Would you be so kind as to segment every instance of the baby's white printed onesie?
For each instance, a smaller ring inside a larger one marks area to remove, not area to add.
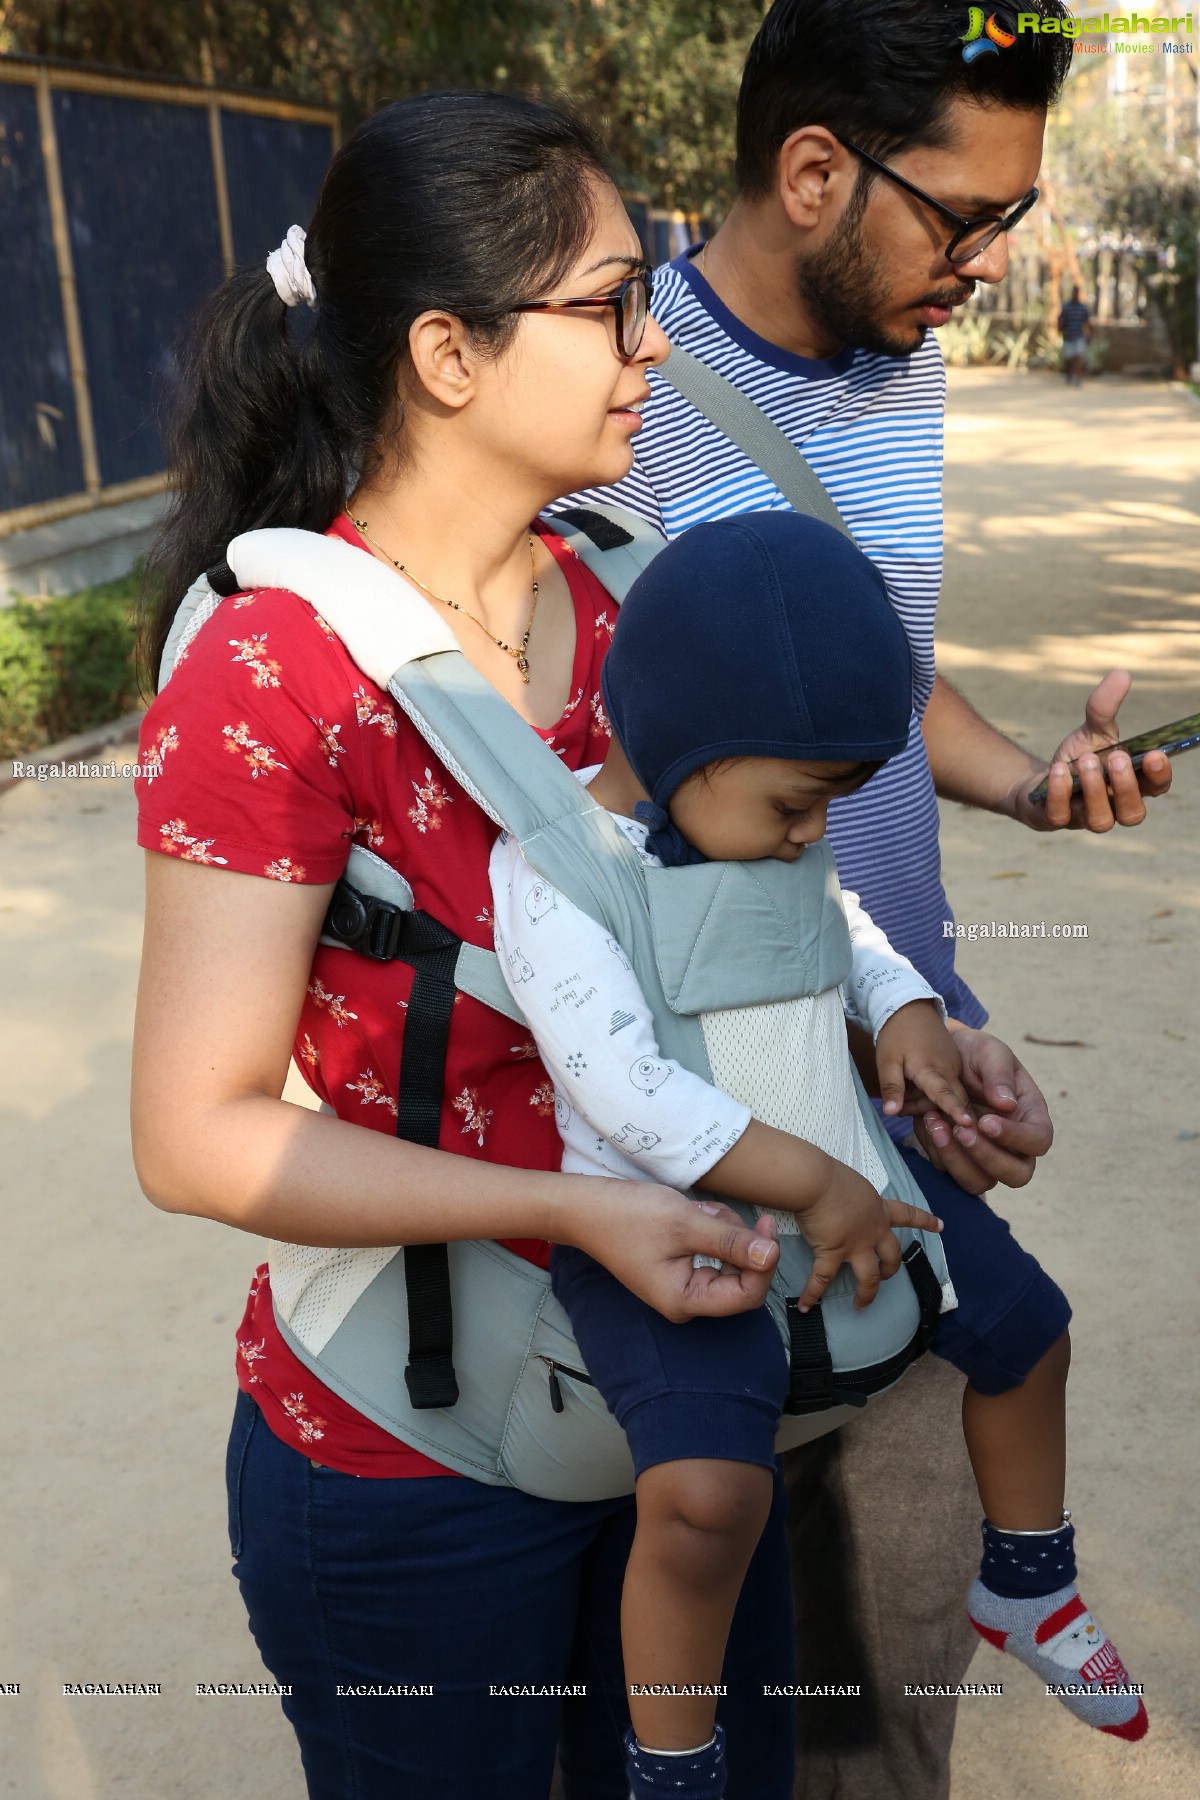
[[[563,1171],[661,1182],[686,1192],[734,1146],[753,1117],[812,1142],[883,1189],[888,1177],[859,1112],[845,1031],[846,1016],[877,1034],[894,1012],[912,1000],[939,998],[849,895],[843,892],[855,960],[843,991],[704,1014],[701,1021],[713,1080],[711,1084],[660,1053],[652,1014],[625,953],[609,933],[528,866],[515,840],[504,833],[494,846],[490,864],[497,951],[510,989],[524,1011],[553,1085],[557,1123],[564,1144]],[[638,820],[610,815],[648,865],[662,866],[646,846],[647,829]],[[782,1231],[796,1231],[794,1214],[776,1213]],[[594,767],[578,774],[585,785],[597,772]]]

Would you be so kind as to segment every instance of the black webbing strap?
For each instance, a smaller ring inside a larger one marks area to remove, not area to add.
[[[552,526],[555,519],[565,520],[584,532],[601,551],[616,549],[634,542],[632,535],[616,521],[590,508],[580,506],[567,508],[557,509],[550,519]]]
[[[461,940],[427,915],[411,914],[415,929],[406,938],[428,937],[429,943],[419,950],[411,940],[399,952],[401,959],[412,963],[415,973],[405,1018],[396,1133],[403,1140],[438,1148],[449,1030],[455,995],[454,972]],[[453,1319],[446,1243],[408,1246],[405,1250],[405,1279],[409,1326],[409,1357],[404,1376],[412,1407],[419,1410],[454,1406],[460,1394],[453,1365]]]
[[[914,1239],[903,1253],[902,1259],[908,1270],[920,1309],[920,1322],[917,1333],[918,1345],[916,1354],[921,1354],[929,1347],[935,1332],[942,1301],[941,1284],[919,1239]]]
[[[835,1376],[820,1305],[813,1305],[806,1314],[799,1311],[799,1296],[786,1300],[786,1313],[789,1329],[790,1384],[783,1411],[793,1415],[823,1411],[843,1402],[861,1406],[866,1404],[866,1396],[858,1392],[844,1391]]]
[[[865,1406],[869,1397],[891,1385],[915,1359],[925,1352],[933,1338],[941,1305],[941,1285],[919,1240],[914,1240],[902,1254],[918,1302],[920,1317],[918,1327],[907,1345],[885,1361],[860,1370],[845,1370],[835,1373],[820,1305],[816,1305],[803,1315],[798,1309],[798,1296],[786,1299],[786,1312],[789,1330],[790,1391],[784,1405],[784,1412],[793,1415],[819,1412],[838,1405]]]
[[[322,934],[376,961],[403,960],[414,968],[414,979],[406,1010],[400,1073],[396,1136],[406,1141],[438,1148],[449,1031],[455,996],[455,968],[462,939],[424,912],[407,911],[363,893],[342,878],[331,899]],[[409,1357],[404,1374],[412,1406],[418,1411],[453,1406],[460,1395],[453,1365],[453,1322],[447,1246],[443,1243],[405,1247],[404,1266],[409,1328]]]
[[[222,558],[206,571],[206,578],[212,591],[224,598],[243,591],[227,560]]]

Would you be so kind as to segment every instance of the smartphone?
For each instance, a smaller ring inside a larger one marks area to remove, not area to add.
[[[1200,746],[1200,712],[1185,718],[1108,746],[1096,753],[1103,759],[1117,749],[1129,754],[1134,771],[1140,769],[1146,752],[1158,750],[1170,757]],[[1035,804],[1044,804],[1047,798],[1048,778],[1044,778],[1029,793],[1029,800]],[[1072,796],[1082,791],[1078,774],[1073,777]]]

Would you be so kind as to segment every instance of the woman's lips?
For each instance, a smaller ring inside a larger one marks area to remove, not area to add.
[[[633,430],[640,430],[642,426],[641,410],[648,395],[639,398],[625,406],[611,409],[609,415]]]

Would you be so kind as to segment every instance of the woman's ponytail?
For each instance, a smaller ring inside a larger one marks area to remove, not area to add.
[[[142,645],[147,674],[152,684],[174,611],[190,582],[223,557],[229,541],[240,532],[271,524],[324,530],[346,494],[346,463],[312,369],[313,333],[303,348],[292,347],[289,313],[265,267],[238,271],[213,294],[199,315],[179,372],[179,399],[169,423],[167,445],[174,490],[167,518],[147,563],[146,586],[149,598]]]
[[[188,585],[223,556],[230,540],[246,530],[277,525],[325,531],[357,481],[399,448],[399,377],[413,320],[435,306],[454,312],[478,338],[500,349],[517,326],[510,307],[550,291],[581,253],[593,225],[594,179],[607,177],[601,146],[588,126],[568,110],[509,95],[447,92],[393,103],[364,123],[339,150],[327,173],[303,249],[313,305],[288,305],[267,266],[239,270],[215,292],[198,316],[184,351],[166,439],[174,498],[147,565],[142,632],[144,679],[152,687],[173,615]]]

